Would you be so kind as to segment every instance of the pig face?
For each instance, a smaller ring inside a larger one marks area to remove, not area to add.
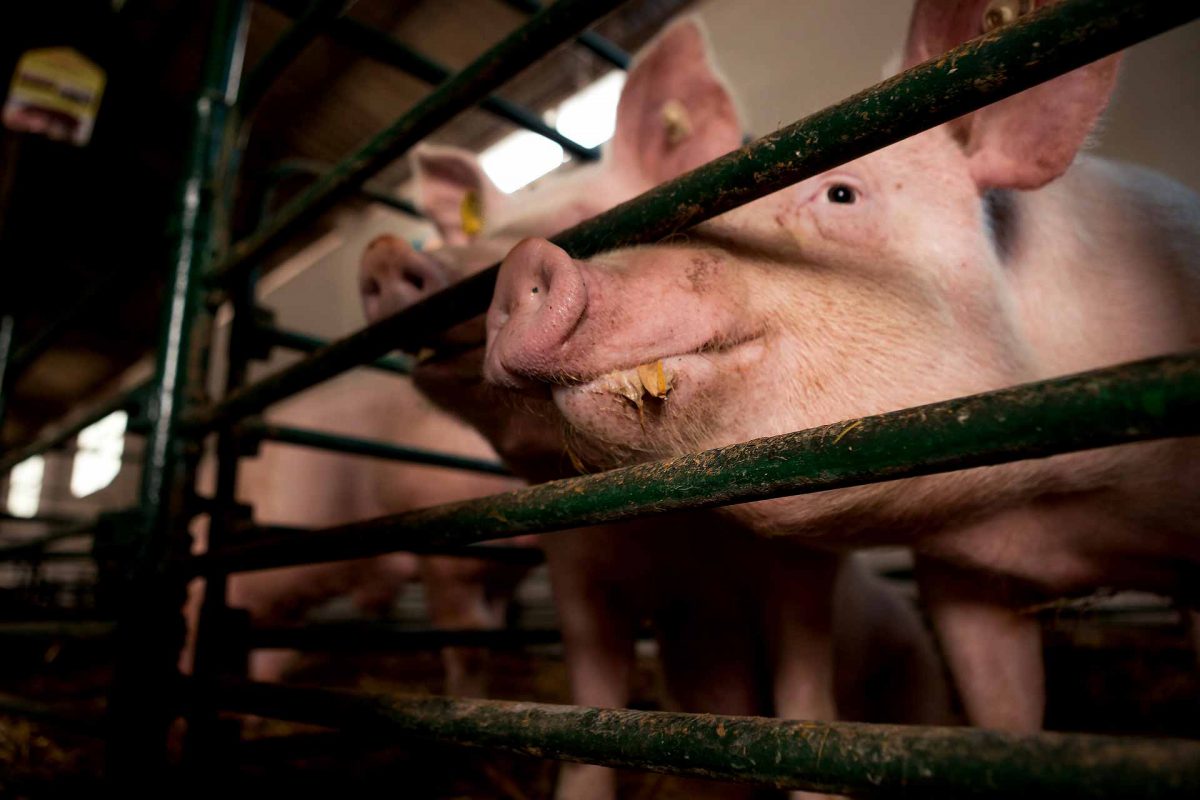
[[[493,383],[550,396],[575,432],[574,449],[598,467],[703,449],[1004,386],[1034,377],[1031,350],[1010,278],[1037,255],[1022,251],[1021,223],[1011,217],[1021,191],[1040,187],[1066,170],[1110,93],[1117,65],[1110,59],[769,196],[658,245],[617,251],[580,263],[541,239],[522,242],[506,259],[489,317],[486,374]],[[906,53],[910,64],[953,46],[995,3],[918,3]]]

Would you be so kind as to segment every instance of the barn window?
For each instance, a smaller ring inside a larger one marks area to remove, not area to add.
[[[614,71],[566,99],[558,108],[549,110],[545,116],[564,135],[586,147],[596,147],[611,139],[615,129],[617,104],[625,76],[623,72]],[[485,172],[502,191],[511,193],[557,168],[566,160],[563,148],[556,143],[529,131],[519,131],[504,138],[480,154],[480,162]]]
[[[6,504],[8,511],[15,516],[27,518],[35,516],[38,511],[44,471],[44,458],[38,454],[18,463],[10,472],[9,489]]]
[[[120,471],[128,414],[124,411],[116,411],[82,430],[77,439],[78,449],[73,462],[70,484],[70,491],[74,497],[85,497],[109,485]]]

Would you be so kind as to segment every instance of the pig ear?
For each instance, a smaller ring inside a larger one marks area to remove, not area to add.
[[[1119,56],[1110,56],[949,123],[954,137],[962,143],[970,164],[971,174],[981,189],[992,188],[1035,189],[1065,173],[1108,102],[1116,81]],[[905,58],[907,68],[940,54],[959,44],[1001,26],[1054,0],[918,0],[914,9]]]
[[[618,105],[616,128],[611,148],[613,164],[618,169],[632,169],[653,185],[675,177],[740,146],[742,139],[742,123],[728,89],[711,64],[705,34],[696,18],[687,18],[673,24],[640,51],[629,71]]]
[[[411,159],[415,178],[418,206],[436,227],[440,236],[447,245],[461,245],[466,243],[494,218],[503,201],[503,195],[483,171],[475,155],[468,151],[446,146],[422,145],[414,149]]]

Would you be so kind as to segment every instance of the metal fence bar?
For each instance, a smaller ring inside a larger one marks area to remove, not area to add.
[[[290,27],[281,34],[268,50],[251,69],[242,81],[237,101],[237,112],[242,119],[248,118],[274,82],[311,42],[324,33],[354,0],[313,0]]]
[[[240,425],[240,430],[251,438],[363,456],[507,476],[512,474],[505,466],[497,462],[397,445],[358,438],[261,422],[251,422]]]
[[[595,21],[620,4],[621,0],[559,0],[443,84],[358,151],[345,158],[301,196],[287,206],[259,231],[238,243],[214,271],[214,280],[226,284],[250,268],[297,230],[353,192],[371,176],[461,112],[474,105],[543,55]]]
[[[484,630],[414,629],[393,623],[379,622],[329,622],[290,626],[250,628],[247,644],[252,648],[269,648],[314,651],[380,651],[409,652],[434,650],[445,647],[474,647],[492,649],[517,649],[530,646],[561,643],[562,635],[557,629],[508,629]]]
[[[524,702],[415,697],[249,683],[227,683],[220,698],[225,709],[393,737],[419,739],[570,761],[835,794],[992,798],[1193,798],[1200,794],[1200,742],[1055,733],[1015,734],[980,729],[821,722],[576,707]]]
[[[331,34],[335,40],[370,58],[398,69],[423,82],[435,85],[442,83],[454,74],[449,68],[381,31],[349,18],[342,18],[331,27]],[[547,123],[534,111],[502,97],[493,95],[485,98],[479,104],[480,108],[501,118],[557,143],[574,156],[586,161],[595,161],[601,156],[599,148],[584,146],[566,136]]]
[[[9,396],[16,376],[15,361],[16,357],[14,343],[16,322],[14,316],[10,313],[3,313],[0,317],[0,447],[3,443],[3,431]]]
[[[0,548],[0,562],[25,559],[29,555],[38,553],[49,545],[62,540],[92,534],[96,526],[96,521],[86,521],[58,530],[10,544]]]
[[[257,333],[267,344],[306,353],[313,353],[329,345],[328,341],[320,338],[299,332],[264,325],[257,328]],[[405,376],[410,375],[412,370],[412,360],[404,356],[383,356],[363,365],[382,371]]]
[[[552,239],[575,257],[586,257],[607,249],[655,241],[809,177],[1004,98],[1200,16],[1199,6],[1142,0],[1063,0],[959,47],[652,190],[572,228]],[[316,355],[192,415],[191,422],[207,427],[218,421],[242,417],[397,348],[415,351],[433,331],[442,330],[486,311],[493,292],[497,265],[330,345]],[[1031,52],[1040,54],[1030,63]]]
[[[41,514],[30,517],[18,516],[7,511],[0,511],[0,523],[18,523],[37,524],[60,525],[68,525],[85,524],[87,520],[80,518]]]
[[[424,556],[443,556],[481,559],[501,563],[518,565],[535,566],[544,562],[546,558],[540,549],[529,547],[516,547],[505,545],[470,544],[461,546],[455,545],[435,545],[416,547],[406,550],[402,547],[396,549]],[[310,535],[318,529],[276,525],[247,525],[237,529],[239,545],[270,541],[285,537],[300,537]]]
[[[69,440],[76,436],[82,430],[118,410],[129,409],[139,406],[144,401],[150,385],[147,381],[98,404],[72,422],[55,426],[26,444],[8,451],[0,458],[0,473],[6,472],[29,457],[62,447]]]
[[[603,60],[622,70],[627,69],[631,59],[629,54],[609,40],[593,32],[589,31],[580,35],[576,41]],[[501,0],[509,6],[530,14],[537,13],[542,9],[542,5],[536,0]]]
[[[264,193],[260,211],[260,223],[266,219],[274,200],[274,188],[279,180],[290,175],[307,175],[319,177],[329,171],[333,165],[309,159],[288,159],[272,167],[267,173],[267,180],[270,186]],[[420,219],[424,216],[410,201],[370,187],[365,185],[358,187],[357,194],[370,201],[384,205],[412,217]]]
[[[1142,440],[1200,433],[1200,354],[1154,359],[848,421],[584,477],[555,481],[516,491],[272,540],[236,545],[194,559],[195,570],[248,570],[374,555],[398,549],[444,546],[623,520],[651,513],[704,508],[996,464]]]
[[[87,621],[43,621],[21,622],[0,622],[0,638],[15,639],[69,639],[79,641],[102,641],[110,639],[115,631],[116,623],[112,621],[89,620]]]
[[[82,713],[75,709],[70,709],[0,693],[0,714],[7,714],[67,729],[74,733],[92,736],[101,736],[103,731],[99,715]]]

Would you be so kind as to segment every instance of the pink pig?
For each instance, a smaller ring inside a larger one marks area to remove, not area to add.
[[[779,714],[805,718],[851,717],[914,722],[948,722],[949,702],[941,664],[914,608],[856,561],[740,534],[738,525],[696,513],[543,536],[562,628],[574,703],[618,708],[629,705],[635,639],[644,620],[651,620],[658,638],[670,703],[679,709],[734,714]],[[397,237],[379,237],[365,251],[360,275],[367,317],[374,320],[395,312],[496,260],[524,236],[551,234],[740,145],[742,127],[729,92],[710,66],[704,38],[696,23],[687,20],[668,29],[638,55],[620,99],[616,133],[603,161],[509,199],[496,191],[471,154],[443,147],[423,147],[413,155],[421,207],[437,226],[446,246],[420,253]],[[447,332],[435,357],[423,361],[413,376],[418,387],[437,403],[477,427],[518,474],[538,482],[576,472],[553,407],[482,385],[483,327],[481,318]],[[556,794],[564,798],[603,798],[615,795],[613,773],[598,767],[565,765]],[[806,628],[835,613],[840,624],[835,663]],[[482,209],[483,233],[472,238],[463,227],[475,208]]]
[[[526,239],[506,257],[488,319],[487,378],[552,400],[570,426],[573,451],[586,465],[605,467],[700,450],[1200,346],[1200,204],[1193,194],[1162,176],[1076,154],[1110,97],[1118,68],[1115,56],[737,209],[663,244],[617,251],[579,262],[543,239]],[[1044,701],[1038,622],[1017,610],[1037,599],[1107,586],[1180,594],[1200,564],[1200,458],[1189,440],[1168,440],[730,507],[723,513],[767,537],[795,537],[833,549],[906,542],[917,549],[920,584],[969,717],[977,725],[1020,730],[1040,728]],[[988,2],[921,0],[915,8],[906,51],[911,66],[982,32]],[[643,378],[661,370],[663,387],[652,393]]]
[[[300,624],[309,611],[338,596],[349,596],[360,611],[373,616],[387,613],[404,584],[421,579],[432,626],[449,629],[493,629],[503,627],[511,597],[528,567],[476,559],[396,553],[378,557],[236,574],[229,578],[229,605],[247,610],[254,625]],[[254,502],[255,522],[266,525],[311,527],[330,526],[508,490],[521,485],[513,478],[436,467],[390,462],[265,442],[258,457],[242,461],[238,497],[241,502]],[[406,379],[362,371],[330,383],[272,411],[269,418],[275,423],[406,445],[491,460],[496,456],[477,433],[434,407]],[[486,696],[488,674],[485,649],[454,647],[443,649],[447,693],[456,695]],[[280,681],[296,657],[292,651],[260,649],[250,653],[250,677],[264,681]],[[190,633],[180,665],[189,672],[200,596],[194,584],[185,613]],[[207,546],[207,529],[202,526],[195,531],[199,550]],[[201,475],[211,491],[213,463],[207,461]],[[513,545],[534,546],[534,537],[519,537]]]

